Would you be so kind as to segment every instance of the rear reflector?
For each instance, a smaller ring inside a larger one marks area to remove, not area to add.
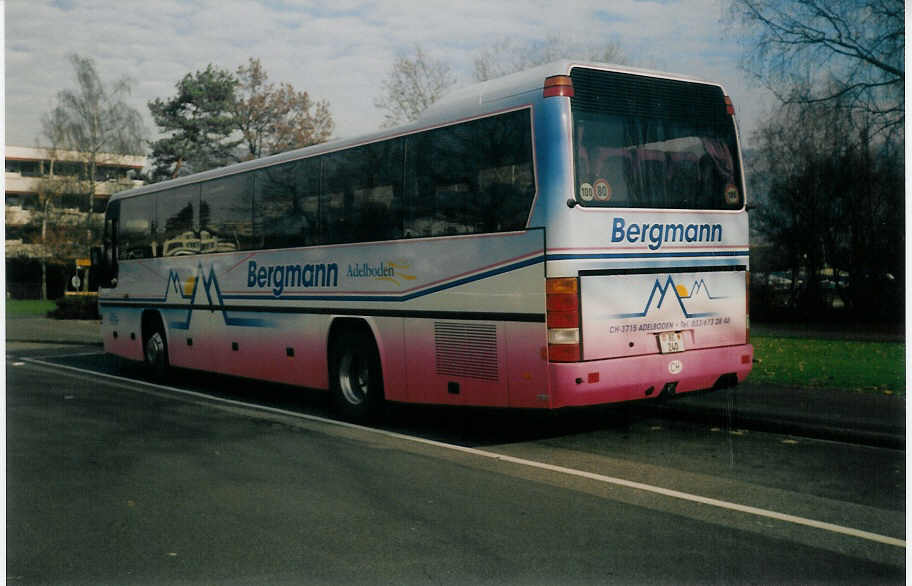
[[[543,91],[543,97],[565,96],[570,97],[574,97],[574,90],[570,76],[562,75],[547,77],[544,82]]]

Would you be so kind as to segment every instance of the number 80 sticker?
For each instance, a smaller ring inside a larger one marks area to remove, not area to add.
[[[594,185],[595,198],[601,201],[609,201],[612,196],[612,189],[609,183],[604,179],[597,179]]]

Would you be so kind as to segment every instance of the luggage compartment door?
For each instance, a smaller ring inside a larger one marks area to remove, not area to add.
[[[580,282],[583,360],[591,360],[662,353],[673,353],[696,349],[742,344],[746,342],[747,321],[746,270],[744,266],[715,268],[651,270],[644,272],[620,271],[594,271],[581,274]]]

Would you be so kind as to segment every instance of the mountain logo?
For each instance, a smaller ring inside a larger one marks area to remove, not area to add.
[[[610,317],[623,319],[628,318],[638,318],[645,317],[652,311],[661,309],[666,301],[676,302],[685,317],[690,318],[711,317],[719,314],[715,312],[691,312],[687,306],[699,299],[713,300],[726,299],[726,296],[715,296],[711,294],[708,286],[703,279],[696,280],[689,290],[684,284],[676,284],[673,277],[669,275],[664,283],[658,278],[654,282],[642,311],[610,315]]]

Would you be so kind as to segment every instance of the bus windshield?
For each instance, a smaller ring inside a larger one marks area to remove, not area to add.
[[[574,149],[577,200],[585,206],[681,209],[729,210],[741,208],[743,204],[738,153],[733,120],[727,113],[722,90],[714,86],[588,70],[597,76],[595,84],[587,76],[573,75],[577,94],[573,101]],[[624,95],[610,95],[623,92],[635,76],[638,87]],[[617,79],[602,79],[606,75]]]

